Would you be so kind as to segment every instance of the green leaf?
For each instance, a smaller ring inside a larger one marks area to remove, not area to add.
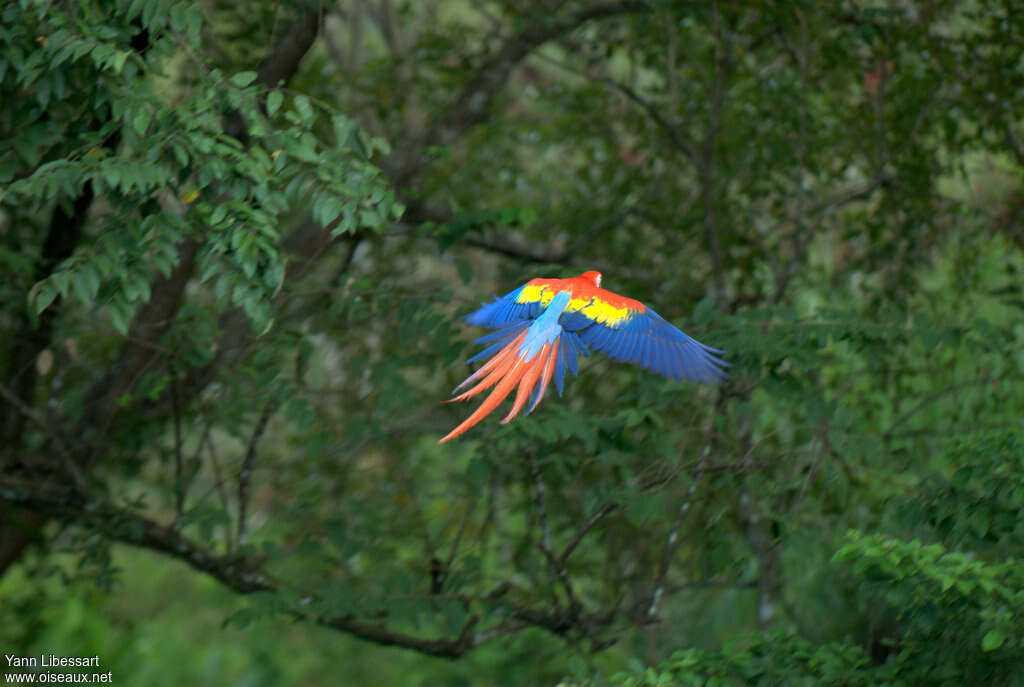
[[[190,43],[194,46],[198,46],[200,42],[203,17],[199,4],[190,4],[189,8],[185,15],[186,31]]]
[[[223,204],[217,204],[211,213],[208,220],[211,225],[218,225],[223,221],[227,214],[227,207]]]
[[[283,101],[283,96],[280,90],[271,90],[267,97],[266,107],[268,116],[274,116],[280,108]]]
[[[373,207],[360,211],[359,216],[361,225],[367,227],[377,229],[381,228],[383,225],[383,219],[377,211]]]
[[[252,71],[244,71],[238,73],[231,77],[231,83],[239,88],[243,88],[254,82],[258,76],[256,72]]]
[[[90,305],[95,299],[100,283],[97,269],[93,265],[88,264],[74,274],[71,281],[72,287],[78,298],[83,304]]]
[[[58,294],[56,289],[50,282],[44,282],[40,285],[37,285],[38,289],[35,293],[33,300],[34,309],[36,314],[40,314],[44,310],[54,301]]]
[[[295,107],[303,122],[309,122],[313,117],[312,108],[308,97],[304,95],[299,95],[294,98]]]
[[[519,212],[519,221],[522,226],[528,228],[536,221],[538,214],[536,209],[532,207],[524,207]]]
[[[111,303],[110,312],[111,320],[116,330],[122,334],[127,334],[131,312],[130,306],[122,300],[117,300]]]
[[[343,205],[341,200],[333,195],[323,191],[314,202],[313,213],[314,220],[325,227],[331,224],[341,213]]]
[[[145,136],[152,118],[151,112],[145,108],[140,108],[133,119],[132,122],[133,129],[141,136]]]
[[[116,53],[111,62],[112,67],[117,74],[121,73],[128,58],[133,54],[129,51],[121,51]]]
[[[150,297],[150,285],[146,278],[140,273],[129,273],[122,281],[123,292],[129,301],[148,301]]]
[[[170,22],[171,26],[174,31],[182,31],[185,27],[185,15],[188,4],[184,2],[179,2],[171,7],[170,12]]]
[[[982,651],[989,652],[998,649],[1006,642],[1006,636],[998,629],[992,629],[984,635],[981,644]]]

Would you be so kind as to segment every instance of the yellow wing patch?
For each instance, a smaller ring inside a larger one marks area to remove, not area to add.
[[[517,303],[528,303],[539,302],[545,306],[552,300],[554,293],[549,291],[546,286],[536,285],[527,283],[522,289],[516,299]]]
[[[572,298],[566,308],[566,312],[579,312],[596,323],[615,328],[632,317],[628,307],[617,307],[597,299]],[[539,303],[543,306],[547,306],[556,294],[557,290],[544,285],[535,285],[527,283],[516,298],[517,303]]]
[[[577,311],[597,323],[612,327],[616,327],[631,318],[629,308],[619,308],[605,302],[594,299],[587,300],[583,299],[571,299],[566,311]]]

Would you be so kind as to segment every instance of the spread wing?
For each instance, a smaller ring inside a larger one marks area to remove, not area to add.
[[[640,302],[622,297],[602,289],[595,289],[585,305],[563,315],[562,325],[566,330],[577,333],[583,344],[614,359],[635,364],[668,378],[709,383],[719,383],[727,377],[725,369],[730,365],[719,357],[724,351],[710,347],[690,337]]]
[[[498,329],[530,321],[538,317],[546,304],[542,302],[541,289],[535,288],[534,282],[549,280],[532,280],[507,294],[488,303],[483,303],[482,307],[465,317],[465,321],[470,325]]]
[[[466,317],[467,324],[498,330],[476,340],[490,345],[467,362],[488,358],[484,364],[457,387],[452,401],[467,400],[491,388],[489,395],[473,413],[438,443],[443,443],[462,434],[492,412],[518,387],[510,412],[501,422],[509,422],[529,402],[528,413],[539,403],[552,379],[560,395],[566,370],[578,373],[578,355],[589,356],[588,347],[621,361],[637,364],[653,372],[672,379],[718,383],[725,378],[728,364],[719,357],[724,351],[707,346],[688,336],[640,302],[599,288],[599,275],[595,272],[568,279],[535,279],[481,307]]]

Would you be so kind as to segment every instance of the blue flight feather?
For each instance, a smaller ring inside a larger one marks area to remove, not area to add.
[[[516,300],[524,287],[522,286],[500,298],[496,297],[491,303],[486,303],[480,308],[465,317],[465,321],[471,325],[492,328],[498,328],[536,318],[541,306],[537,303],[517,303]]]
[[[647,312],[632,312],[630,318],[615,328],[599,323],[592,322],[591,326],[578,330],[581,343],[615,359],[637,364],[651,371],[673,379],[682,380],[711,382],[724,380],[727,363],[717,356],[724,352],[705,345],[693,339],[648,308]]]

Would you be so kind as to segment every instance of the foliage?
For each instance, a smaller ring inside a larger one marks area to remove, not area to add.
[[[314,684],[338,675],[322,666],[357,665],[373,683],[553,684],[567,674],[578,684],[1015,684],[1019,660],[1021,449],[1012,436],[1024,411],[1024,349],[1019,119],[1021,17],[1010,3],[685,4],[660,0],[529,2],[206,3],[163,0],[17,1],[0,8],[0,115],[0,328],[0,621],[17,651],[95,649],[140,684],[177,675],[192,683]],[[486,421],[456,443],[435,444],[469,409],[438,403],[462,376],[469,338],[457,316],[535,275],[559,276],[600,268],[607,287],[643,300],[698,339],[728,351],[733,376],[721,389],[684,385],[596,357],[535,413],[505,426]],[[190,638],[213,634],[253,650],[207,644],[208,672],[181,673]],[[207,611],[193,618],[166,609],[176,592]],[[179,562],[169,583],[142,548]],[[165,652],[113,654],[167,640]]]
[[[972,528],[970,535],[950,536],[945,518],[936,519],[935,508],[970,500],[974,507],[966,511],[951,507],[959,514],[1004,511],[1006,492],[1012,493],[1024,473],[1024,454],[1016,437],[972,436],[950,450],[949,463],[963,466],[951,477],[932,476],[930,485],[909,496],[901,506],[907,525],[925,536],[943,541],[930,544],[883,534],[866,535],[852,529],[832,560],[851,568],[857,579],[861,602],[879,597],[892,612],[900,634],[884,638],[884,655],[870,656],[864,647],[848,640],[815,644],[798,635],[778,630],[754,637],[736,638],[719,650],[690,649],[677,651],[656,667],[645,667],[634,660],[634,666],[611,677],[610,684],[634,687],[745,684],[941,685],[960,681],[972,684],[1018,684],[1020,619],[1024,597],[1021,591],[1024,566],[1014,558],[1005,559],[991,548],[987,527]],[[983,468],[1001,474],[1007,484],[980,492],[965,476]],[[1019,536],[1010,536],[999,542],[1019,546]],[[562,684],[601,684],[587,679]]]
[[[282,93],[252,85],[258,75],[251,71],[229,75],[193,59],[198,76],[169,95],[157,78],[179,50],[198,50],[203,20],[199,7],[185,3],[123,2],[110,14],[103,4],[79,3],[73,13],[56,12],[49,2],[11,4],[4,12],[6,50],[11,67],[5,100],[18,104],[6,123],[9,133],[0,178],[5,183],[3,203],[16,210],[12,224],[54,205],[69,205],[83,191],[106,198],[110,209],[92,221],[97,225],[86,243],[33,286],[28,297],[35,315],[59,297],[73,297],[86,309],[101,305],[115,329],[124,335],[137,306],[150,300],[150,281],[157,275],[169,276],[178,261],[177,244],[190,235],[205,239],[198,259],[200,282],[212,281],[217,299],[243,308],[260,332],[271,323],[270,300],[284,280],[284,263],[278,247],[282,221],[291,208],[312,203],[312,219],[339,232],[352,232],[357,224],[376,229],[400,210],[366,158],[387,144],[360,134],[354,122],[339,113],[326,112],[327,142],[315,135],[320,119],[309,97],[298,93],[284,109]],[[234,120],[247,122],[245,145],[229,131]],[[73,84],[102,83],[105,88],[75,89]],[[290,126],[277,129],[269,119],[278,116]]]

